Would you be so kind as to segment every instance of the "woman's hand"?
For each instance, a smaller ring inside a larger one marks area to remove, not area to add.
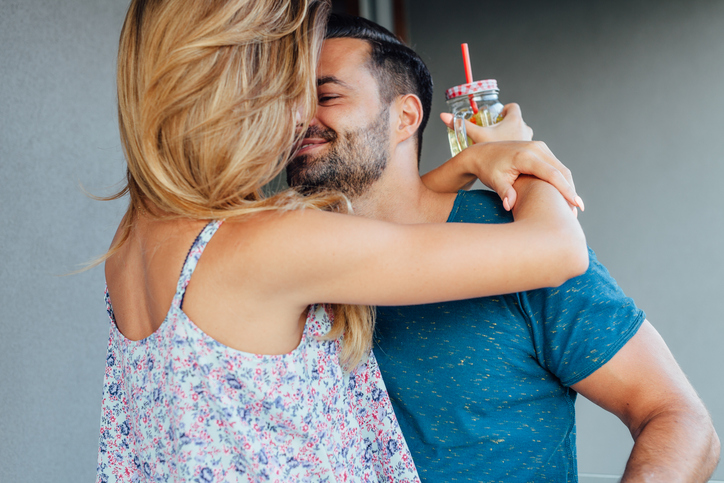
[[[517,195],[513,185],[520,175],[531,175],[549,183],[559,190],[566,200],[573,206],[584,210],[583,200],[577,195],[570,170],[558,160],[545,143],[538,141],[501,141],[476,144],[459,153],[462,163],[486,186],[498,193],[506,210],[510,210],[516,205]]]
[[[533,136],[533,130],[523,121],[521,110],[518,104],[514,103],[506,104],[501,114],[504,118],[499,122],[491,126],[483,127],[466,120],[466,130],[469,137],[476,143],[502,141],[531,141]],[[441,113],[440,118],[446,124],[448,128],[453,129],[453,115],[449,113]]]
[[[422,176],[423,181],[432,191],[451,192],[469,188],[476,179],[499,194],[506,210],[510,210],[516,205],[517,195],[513,185],[520,175],[531,175],[549,183],[558,189],[567,201],[573,206],[584,210],[583,200],[577,195],[570,170],[558,160],[544,143],[532,140],[533,131],[523,120],[520,108],[516,103],[506,105],[502,112],[504,119],[493,126],[481,127],[468,121],[466,127],[468,135],[475,143],[439,167]],[[445,113],[440,117],[451,128],[452,115]]]

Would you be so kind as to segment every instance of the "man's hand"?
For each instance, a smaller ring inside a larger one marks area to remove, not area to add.
[[[705,482],[711,476],[719,460],[720,443],[708,412],[672,356],[663,340],[649,322],[645,321],[635,336],[608,362],[588,377],[572,386],[574,390],[598,405],[619,417],[629,429],[635,442],[621,482]]]
[[[523,119],[520,107],[515,103],[510,103],[505,105],[501,115],[504,118],[499,122],[491,126],[483,127],[477,125],[470,121],[466,121],[466,131],[474,143],[505,141],[531,141],[533,136],[533,130],[527,125]],[[448,128],[453,129],[453,115],[449,113],[441,113],[440,118],[446,124]]]

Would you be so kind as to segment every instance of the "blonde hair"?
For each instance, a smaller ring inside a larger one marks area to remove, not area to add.
[[[330,0],[132,0],[122,29],[118,60],[118,109],[120,133],[127,163],[126,186],[108,200],[130,195],[129,206],[121,224],[120,235],[100,262],[113,255],[128,240],[135,219],[149,202],[169,216],[208,220],[245,215],[261,211],[307,208],[348,212],[351,208],[342,194],[326,192],[305,198],[291,190],[267,197],[262,189],[282,171],[316,107],[316,65],[322,45]],[[327,338],[345,337],[340,360],[351,367],[365,358],[371,348],[374,318],[369,306],[334,306],[334,325]],[[299,130],[298,112],[308,115]]]

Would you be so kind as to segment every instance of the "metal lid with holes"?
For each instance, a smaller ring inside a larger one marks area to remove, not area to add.
[[[472,83],[455,86],[446,90],[446,101],[460,96],[474,94],[480,92],[492,90],[498,91],[497,81],[493,79],[476,81]]]

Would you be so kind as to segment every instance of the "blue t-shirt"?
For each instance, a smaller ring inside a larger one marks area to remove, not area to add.
[[[429,482],[463,481],[486,482],[577,482],[574,405],[576,393],[569,387],[587,377],[612,358],[638,330],[646,315],[622,291],[589,248],[590,264],[586,273],[556,288],[534,290],[529,292],[443,303],[401,307],[378,307],[375,352],[397,416],[422,480]],[[497,195],[486,190],[458,193],[448,222],[505,223],[512,221],[511,215],[504,210]]]

